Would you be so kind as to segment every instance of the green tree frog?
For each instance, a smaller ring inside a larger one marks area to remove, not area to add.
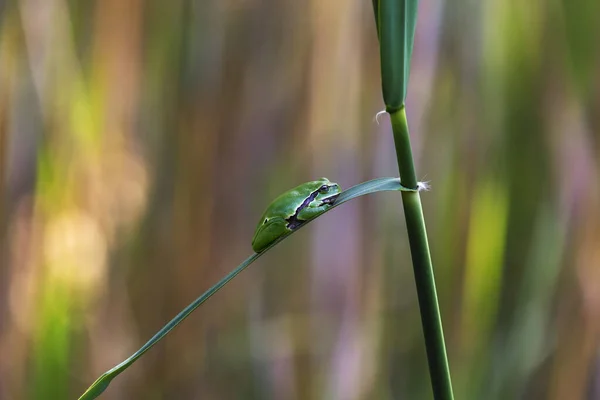
[[[277,197],[268,207],[259,221],[252,242],[252,247],[255,252],[259,253],[271,244],[275,240],[299,227],[304,222],[317,216],[333,205],[341,191],[340,186],[336,183],[330,182],[326,177],[321,179],[305,183],[290,190]]]

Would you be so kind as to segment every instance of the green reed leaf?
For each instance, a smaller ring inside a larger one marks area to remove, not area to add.
[[[382,89],[386,110],[391,113],[400,109],[404,104],[407,93],[411,59],[412,55],[417,18],[418,0],[374,0],[373,5],[376,16],[376,21],[380,46]]]
[[[384,191],[407,191],[412,192],[416,190],[407,188],[401,186],[399,178],[379,178],[356,185],[341,193],[333,205],[323,213],[301,225],[300,227],[287,235],[278,239],[264,250],[259,253],[254,253],[208,290],[186,307],[159,331],[145,344],[137,351],[128,358],[103,374],[83,393],[79,400],[91,400],[97,398],[108,386],[112,380],[135,362],[146,352],[192,313],[198,307],[207,300],[247,267],[279,243],[284,240],[309,223],[338,206],[357,197],[373,193]]]

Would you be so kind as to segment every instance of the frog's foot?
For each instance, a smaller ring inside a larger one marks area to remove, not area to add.
[[[287,221],[287,223],[286,227],[291,230],[294,230],[300,226],[301,224],[306,221],[300,220],[294,215],[285,220]]]
[[[321,206],[327,204],[331,205],[332,204],[336,201],[339,196],[339,194],[338,194],[331,196],[327,198],[323,199],[320,205]]]

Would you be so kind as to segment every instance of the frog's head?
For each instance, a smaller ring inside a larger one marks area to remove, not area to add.
[[[341,192],[341,188],[339,184],[331,182],[326,178],[324,177],[314,182],[315,190],[317,193],[315,199],[315,203],[320,205],[327,204],[333,204]]]

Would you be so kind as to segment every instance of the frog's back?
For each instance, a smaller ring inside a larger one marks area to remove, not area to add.
[[[310,195],[310,190],[302,190],[297,187],[285,192],[279,196],[270,204],[261,217],[258,225],[260,226],[264,221],[267,216],[274,217],[281,217],[285,219],[289,217],[294,214],[295,210],[294,206],[284,199],[302,198],[301,197]]]
[[[313,191],[318,189],[323,182],[329,182],[326,177],[315,181],[302,184],[283,193],[276,198],[272,202],[265,211],[258,222],[257,229],[264,223],[267,216],[271,217],[279,217],[286,219],[293,215],[296,211],[296,209],[300,204],[297,205],[291,204],[292,199],[303,199],[308,197]],[[286,200],[290,198],[290,202]]]

